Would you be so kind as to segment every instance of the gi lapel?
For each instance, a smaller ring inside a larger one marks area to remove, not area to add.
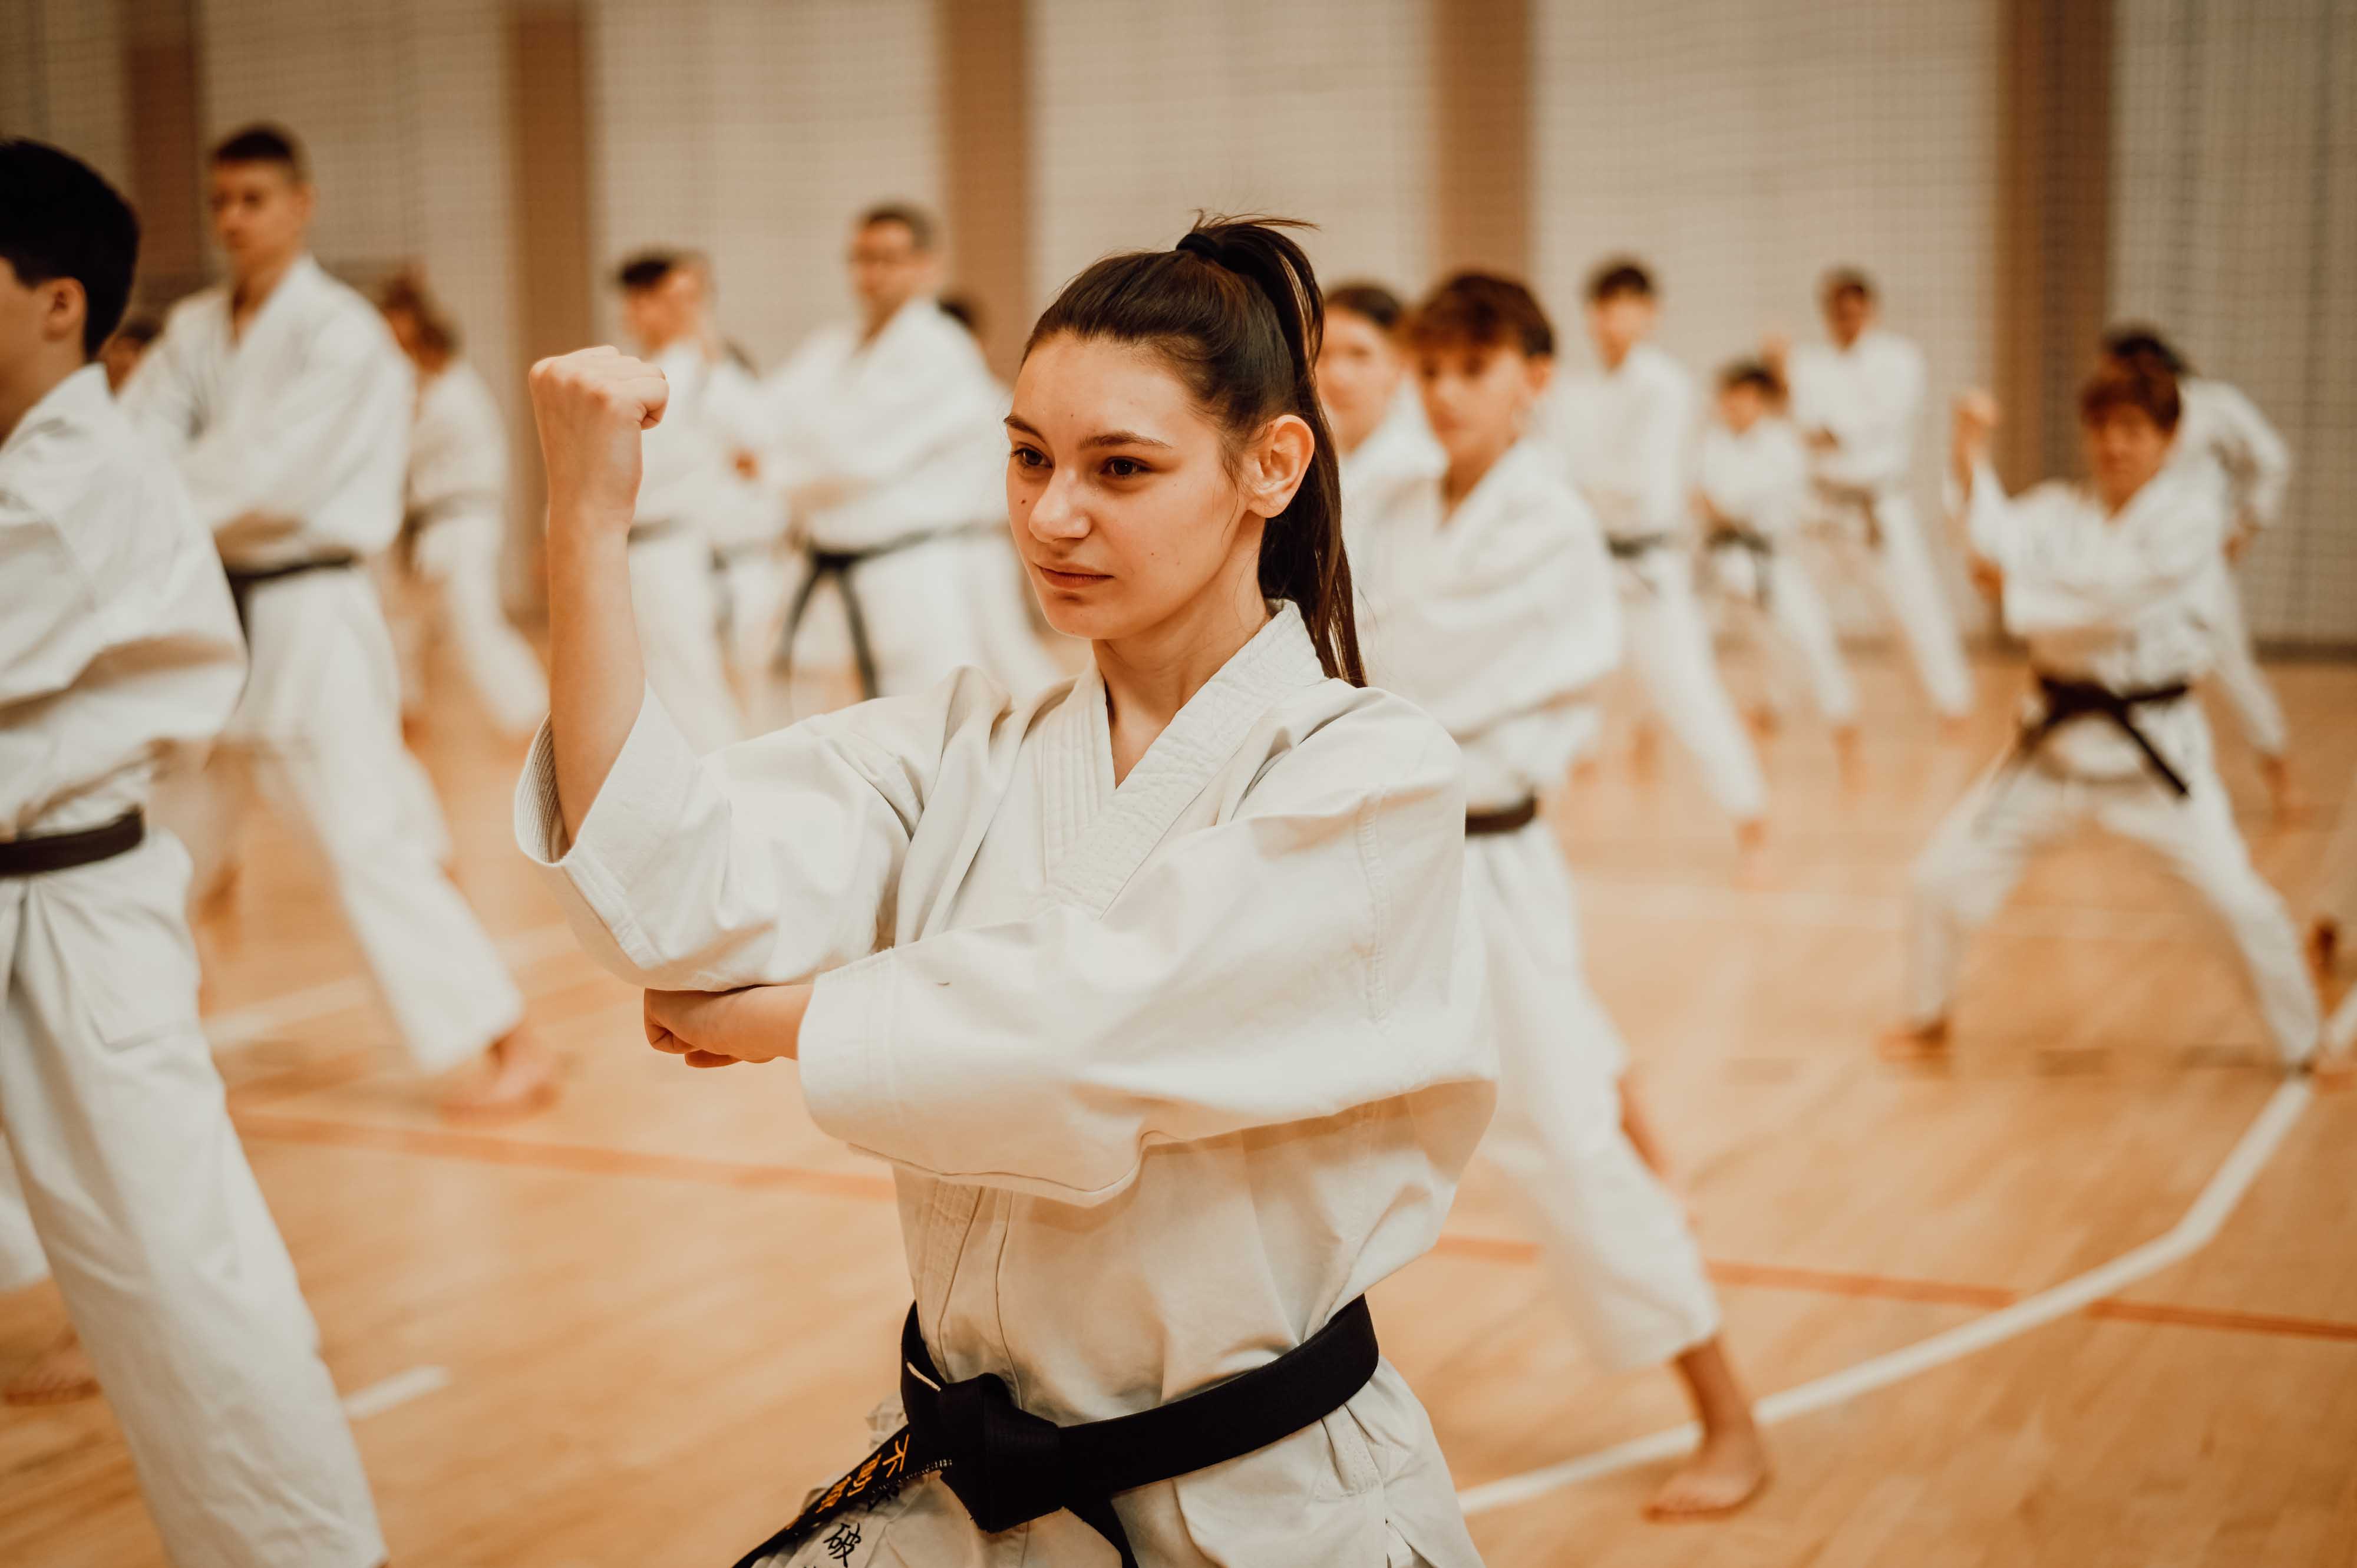
[[[1325,679],[1297,609],[1288,602],[1177,714],[1051,870],[1048,895],[1101,916],[1185,810],[1228,760],[1261,715],[1279,698]],[[1097,684],[1098,725],[1103,728],[1102,685]]]

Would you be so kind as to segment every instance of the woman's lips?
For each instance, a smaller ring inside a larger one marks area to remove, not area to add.
[[[1035,568],[1051,585],[1067,589],[1082,589],[1095,584],[1110,580],[1110,575],[1060,569],[1035,564]]]

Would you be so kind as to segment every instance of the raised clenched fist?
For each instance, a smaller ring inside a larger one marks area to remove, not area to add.
[[[548,482],[552,529],[580,528],[627,532],[634,511],[641,471],[641,432],[661,421],[668,398],[668,383],[660,368],[600,346],[540,360],[531,371],[530,388]]]

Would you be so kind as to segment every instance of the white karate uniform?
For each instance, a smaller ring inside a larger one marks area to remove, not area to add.
[[[731,509],[745,503],[733,468],[730,429],[714,408],[714,384],[726,374],[694,342],[682,342],[653,358],[670,385],[663,420],[644,435],[642,475],[628,553],[633,607],[646,676],[697,752],[714,751],[740,738],[746,727],[723,661],[718,587],[714,572],[713,538],[728,524]]]
[[[1917,865],[1910,918],[1911,1011],[1920,1025],[1946,1016],[1965,940],[2004,903],[2031,853],[2089,822],[2150,846],[2222,921],[2237,948],[2273,1038],[2287,1063],[2305,1060],[2318,1038],[2318,1004],[2285,903],[2252,865],[2212,761],[2209,731],[2198,703],[2185,699],[2137,708],[2135,721],[2189,788],[2177,796],[2132,740],[2104,717],[2084,716],[2063,724],[2026,760],[1995,768],[1952,811]],[[2004,573],[2003,616],[2040,671],[2125,692],[2195,678],[2210,659],[2208,575],[2224,527],[2222,497],[2202,474],[2172,468],[2147,483],[2116,518],[2085,488],[2053,481],[2009,500],[1986,464],[1975,477],[1967,520],[1972,548]]]
[[[838,497],[800,520],[811,545],[830,552],[887,551],[851,568],[849,585],[864,618],[881,695],[921,693],[959,666],[991,668],[1011,690],[1036,689],[1060,673],[1033,639],[1028,649],[1005,636],[1008,602],[1006,551],[982,536],[1005,530],[1006,394],[992,379],[970,334],[928,297],[910,300],[866,343],[857,325],[843,324],[816,332],[770,381],[776,456],[785,486],[825,485]]]
[[[1889,614],[1901,633],[1935,711],[1946,717],[1963,716],[1972,710],[1972,679],[1953,609],[1909,494],[1914,444],[1927,387],[1922,352],[1910,341],[1882,328],[1869,328],[1845,350],[1826,343],[1796,349],[1790,364],[1791,414],[1800,430],[1831,432],[1836,444],[1812,455],[1819,502],[1845,537],[1865,541]]]
[[[1566,379],[1547,414],[1574,483],[1612,540],[1657,542],[1634,558],[1619,560],[1617,572],[1630,659],[1652,706],[1696,762],[1715,800],[1737,822],[1755,822],[1766,812],[1766,787],[1754,749],[1719,677],[1709,631],[1693,587],[1689,527],[1694,397],[1690,379],[1670,356],[1651,343],[1641,343],[1614,370]]]
[[[1599,1360],[1615,1371],[1662,1363],[1717,1333],[1717,1305],[1680,1208],[1622,1133],[1619,1088],[1626,1047],[1585,980],[1572,882],[1553,831],[1543,818],[1514,832],[1467,839],[1467,918],[1482,934],[1501,1069],[1500,1110],[1484,1147],[1513,1180],[1576,1320]],[[1354,571],[1367,611],[1362,624],[1372,677],[1421,706],[1448,728],[1465,754],[1468,801],[1477,811],[1499,811],[1552,789],[1594,732],[1588,689],[1619,662],[1620,613],[1612,564],[1587,508],[1551,471],[1552,458],[1526,441],[1505,455],[1453,513],[1446,510],[1437,476],[1394,487],[1386,508],[1352,521],[1364,543]]]
[[[2172,446],[2172,462],[2210,467],[2227,489],[2230,525],[2255,531],[2272,525],[2279,516],[2292,470],[2289,447],[2248,397],[2226,381],[2189,376],[2180,381],[2181,414]],[[2212,628],[2215,643],[2213,673],[2254,748],[2267,757],[2282,757],[2289,745],[2284,712],[2258,664],[2232,564],[2222,553],[2209,578]]]
[[[699,408],[719,444],[721,467],[706,529],[716,574],[723,650],[727,668],[743,685],[750,689],[769,670],[782,618],[788,574],[787,505],[766,472],[748,477],[737,471],[736,459],[740,453],[760,461],[770,443],[769,403],[759,378],[734,357],[722,357],[706,370]]]
[[[453,361],[420,387],[410,446],[404,544],[387,558],[398,612],[392,621],[402,664],[405,709],[423,707],[425,649],[446,635],[464,673],[496,725],[510,735],[528,735],[548,710],[546,677],[530,645],[508,620],[501,602],[500,574],[506,528],[508,453],[500,408],[480,376],[465,361]]]
[[[169,833],[153,832],[136,850],[79,868],[0,881],[0,1291],[56,1273],[59,1287],[119,1423],[170,1560],[180,1568],[367,1568],[385,1555],[364,1476],[292,1267],[235,1136],[197,1014],[197,961],[183,912],[189,861]],[[235,706],[245,670],[242,647],[217,557],[177,478],[114,409],[102,368],[73,373],[28,410],[0,448],[0,839],[59,834],[97,827],[145,805],[162,759],[208,744]]]
[[[893,1166],[920,1324],[933,1359],[951,1380],[1000,1374],[1025,1410],[1066,1426],[1154,1407],[1271,1360],[1431,1245],[1495,1101],[1494,1058],[1480,1026],[1480,953],[1458,921],[1464,799],[1458,752],[1437,725],[1399,698],[1324,678],[1297,613],[1287,606],[1196,693],[1116,788],[1104,689],[1094,669],[1018,704],[979,671],[962,671],[925,694],[862,703],[696,759],[656,700],[647,703],[574,843],[565,843],[547,743],[537,746],[517,792],[517,832],[594,957],[630,983],[716,990],[818,977],[799,1044],[802,1089],[820,1128]],[[1114,1499],[1140,1561],[1168,1567],[1478,1563],[1423,1409],[1388,1362],[1343,1409],[1266,1449]],[[1094,1566],[1112,1560],[1104,1541],[1068,1513],[985,1538],[939,1479],[928,1477],[866,1517],[848,1564]],[[815,1540],[794,1561],[834,1567]]]
[[[1804,563],[1795,554],[1808,502],[1807,451],[1793,428],[1781,419],[1760,418],[1741,435],[1715,421],[1703,436],[1698,486],[1717,513],[1768,542],[1764,559],[1747,545],[1723,542],[1710,549],[1712,575],[1737,616],[1767,630],[1772,661],[1784,671],[1797,666],[1824,717],[1837,728],[1855,724],[1858,703],[1831,617]],[[1770,697],[1781,706],[1780,678],[1769,682]]]
[[[1346,554],[1355,566],[1361,550],[1367,547],[1366,532],[1395,504],[1397,490],[1443,473],[1448,461],[1431,432],[1414,380],[1405,377],[1383,418],[1355,450],[1340,456],[1339,478],[1342,499]]]
[[[228,854],[250,785],[315,841],[380,994],[414,1062],[432,1073],[474,1057],[522,1021],[522,1001],[467,903],[438,866],[399,730],[398,670],[373,583],[365,571],[318,571],[256,586],[249,602],[250,681],[219,746],[202,772],[171,780],[156,796],[157,812],[191,849],[206,888]],[[231,336],[228,289],[209,289],[181,303],[123,392],[125,414],[176,458],[198,512],[231,567],[262,568],[344,552],[365,558],[389,546],[400,523],[412,403],[410,372],[376,309],[307,257],[294,264],[237,339]]]

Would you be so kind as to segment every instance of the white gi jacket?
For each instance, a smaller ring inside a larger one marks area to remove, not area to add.
[[[264,568],[339,552],[366,557],[388,546],[399,529],[413,404],[411,371],[374,307],[306,256],[296,262],[236,340],[231,337],[230,292],[225,286],[204,290],[173,308],[164,331],[124,390],[124,407],[135,424],[175,456],[200,521],[214,532],[223,559],[233,568]]]
[[[2214,465],[2225,490],[2231,524],[2256,529],[2271,525],[2279,516],[2292,472],[2291,454],[2281,436],[2247,396],[2228,382],[2189,376],[2179,381],[2182,411],[2172,446],[2171,464]]]
[[[1395,490],[1444,471],[1447,458],[1431,435],[1419,395],[1412,381],[1404,380],[1383,419],[1355,450],[1340,457],[1339,473],[1344,512],[1346,552],[1355,564],[1364,532],[1394,504]]]
[[[502,532],[508,475],[508,450],[501,413],[482,378],[465,361],[453,361],[420,387],[412,439],[405,499],[408,525],[425,536],[417,542],[427,553],[435,547],[426,542],[437,524],[453,520],[491,520],[493,540]],[[463,564],[455,561],[434,564],[455,570]]]
[[[1790,543],[1809,507],[1808,454],[1795,429],[1784,420],[1762,417],[1740,434],[1714,420],[1702,438],[1697,479],[1699,489],[1720,517],[1781,550]],[[1717,579],[1727,591],[1756,597],[1762,590],[1762,564],[1746,547],[1721,547],[1712,561]]]
[[[819,976],[800,1043],[802,1089],[821,1128],[893,1164],[921,1331],[948,1378],[999,1373],[1024,1409],[1065,1425],[1156,1406],[1270,1360],[1431,1245],[1494,1102],[1492,1050],[1479,1028],[1479,951],[1458,921],[1465,802],[1457,751],[1436,724],[1398,698],[1324,678],[1297,611],[1286,606],[1193,697],[1116,789],[1103,686],[1093,670],[1016,705],[978,671],[962,671],[923,695],[871,702],[697,758],[649,701],[573,844],[565,843],[544,734],[518,788],[516,832],[594,956],[634,984],[717,990]],[[1344,1410],[1260,1453],[1116,1499],[1141,1561],[1175,1565],[1251,1563],[1357,1568],[1385,1561],[1387,1527],[1437,1564],[1477,1562],[1422,1409],[1388,1365]],[[909,1563],[1096,1564],[1105,1542],[1069,1514],[983,1539],[942,1486],[926,1481],[882,1511],[877,1524]]]
[[[1368,619],[1366,644],[1372,679],[1417,703],[1445,726],[1465,754],[1468,801],[1476,811],[1499,810],[1555,788],[1596,726],[1585,693],[1620,660],[1621,617],[1611,563],[1588,509],[1553,471],[1552,456],[1527,439],[1504,454],[1454,512],[1447,513],[1437,474],[1393,488],[1387,506],[1363,521],[1365,546],[1352,565]]]
[[[1802,430],[1830,430],[1836,445],[1813,452],[1813,475],[1827,489],[1880,500],[1903,496],[1910,478],[1914,441],[1928,380],[1922,351],[1910,340],[1879,327],[1866,329],[1846,350],[1826,343],[1803,346],[1793,351],[1789,367],[1791,418]]]
[[[1689,375],[1672,357],[1652,343],[1633,346],[1618,369],[1567,378],[1554,401],[1551,419],[1572,480],[1609,536],[1624,539],[1665,534],[1683,540],[1689,520],[1690,467],[1695,398]]]
[[[2050,481],[2009,499],[1986,462],[1975,470],[1966,519],[1971,548],[2004,574],[2002,614],[2006,627],[2027,642],[2032,665],[2044,673],[2125,691],[2191,680],[2208,668],[2212,657],[2206,575],[2220,548],[2225,521],[2223,496],[2212,475],[2170,467],[2147,484],[2116,517],[2084,486]],[[2130,738],[2099,717],[2064,724],[2038,749],[2038,764],[2078,778],[2117,779],[2147,773],[2150,765]],[[2169,763],[2189,778],[2207,766],[2207,731],[2196,703],[2183,701],[2141,707],[2136,720]]]
[[[218,560],[167,462],[134,435],[113,403],[102,369],[92,365],[70,375],[25,414],[0,450],[0,838],[58,833],[95,827],[145,803],[159,760],[174,751],[202,751],[228,719],[244,678],[244,650]],[[13,898],[24,884],[0,879],[0,898]]]

